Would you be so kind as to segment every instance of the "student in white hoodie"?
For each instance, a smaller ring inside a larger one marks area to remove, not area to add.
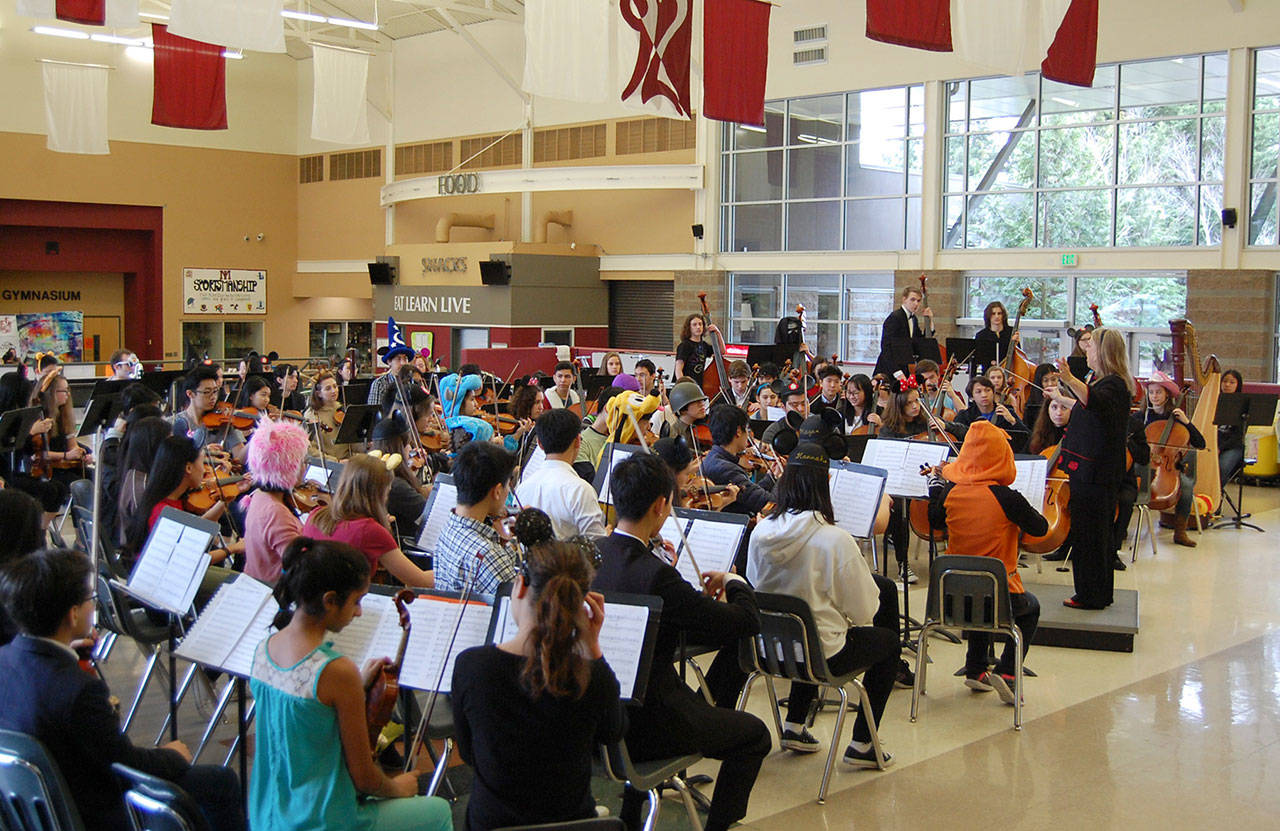
[[[863,680],[878,725],[901,669],[897,591],[893,582],[870,571],[852,535],[835,525],[828,480],[829,458],[819,444],[804,442],[794,450],[776,490],[776,506],[752,533],[749,543],[747,577],[758,591],[789,595],[805,601],[811,609],[829,668],[837,674],[861,667],[868,667]],[[816,686],[793,682],[781,744],[785,748],[800,752],[816,752],[821,745],[806,729],[809,709],[819,690]],[[856,767],[877,767],[865,713],[859,711],[843,762]],[[892,760],[885,754],[886,766]]]

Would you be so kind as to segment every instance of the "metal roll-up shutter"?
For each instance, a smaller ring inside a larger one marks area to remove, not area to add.
[[[670,281],[640,281],[623,280],[610,282],[610,346],[619,349],[669,351],[673,348],[672,331],[674,312],[674,283]]]

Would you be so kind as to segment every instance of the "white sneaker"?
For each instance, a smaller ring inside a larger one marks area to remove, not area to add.
[[[918,583],[918,577],[909,565],[904,565],[900,573],[905,576],[905,582],[910,585],[914,585]]]

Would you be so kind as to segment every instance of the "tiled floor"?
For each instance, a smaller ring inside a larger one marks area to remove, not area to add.
[[[1144,537],[1138,562],[1117,576],[1116,586],[1140,591],[1141,628],[1132,654],[1033,647],[1027,662],[1040,676],[1027,681],[1023,732],[1013,732],[1011,711],[992,694],[972,694],[951,674],[961,663],[964,648],[936,640],[929,649],[934,663],[918,723],[909,723],[910,691],[894,691],[880,732],[896,764],[886,773],[836,769],[826,806],[815,803],[825,753],[802,757],[779,750],[767,758],[753,795],[746,826],[756,829],[846,828],[1001,827],[1038,828],[1070,822],[1075,828],[1194,827],[1227,820],[1236,828],[1275,827],[1280,794],[1280,489],[1246,488],[1245,502],[1267,534],[1246,529],[1205,531],[1196,550],[1173,547],[1168,529],[1158,534],[1159,554],[1153,559]],[[131,646],[120,644],[107,673],[122,698],[129,696],[139,665]],[[164,709],[161,695],[153,693],[133,733],[136,740],[153,738]],[[670,797],[660,821],[663,828],[688,828],[682,808]],[[182,734],[194,741],[204,720],[190,703],[183,708]],[[757,685],[750,708],[770,724],[764,691]],[[835,713],[826,711],[813,730],[823,741],[829,740]],[[1047,565],[1034,582],[1069,582],[1071,577]],[[924,608],[924,568],[918,564],[923,583],[910,594],[913,611]],[[616,789],[603,783],[598,793],[604,803],[616,803]],[[217,735],[224,742],[234,731],[228,724]],[[714,762],[699,766],[714,775]]]

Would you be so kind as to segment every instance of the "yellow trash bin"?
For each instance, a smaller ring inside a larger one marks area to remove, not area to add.
[[[1270,425],[1254,425],[1249,428],[1245,442],[1245,458],[1256,458],[1256,462],[1245,466],[1243,470],[1244,475],[1255,477],[1271,477],[1280,473],[1280,462],[1277,455],[1277,438],[1274,428]]]

